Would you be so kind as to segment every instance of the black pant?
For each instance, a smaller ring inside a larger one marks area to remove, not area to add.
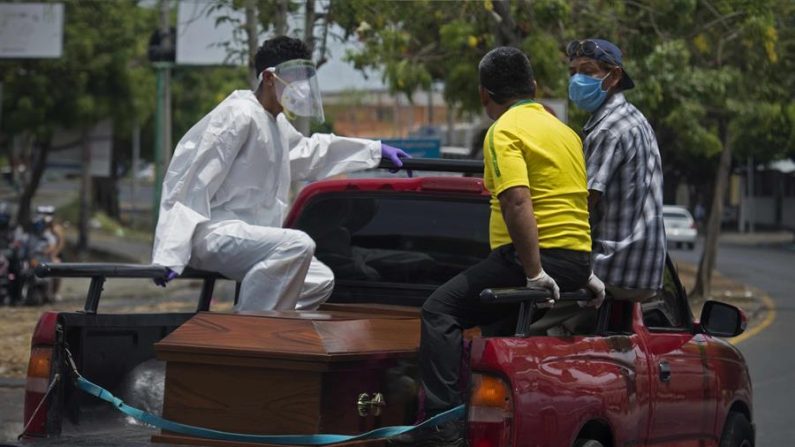
[[[518,260],[513,245],[506,245],[493,250],[487,258],[453,278],[436,290],[423,305],[419,362],[425,395],[425,409],[427,416],[432,416],[461,404],[463,400],[459,384],[461,361],[463,347],[462,330],[477,326],[490,324],[518,313],[518,304],[493,305],[480,303],[479,293],[485,288],[522,287],[526,285],[526,275]],[[591,271],[590,253],[561,249],[541,249],[541,266],[557,283],[562,291],[572,291],[585,287]]]

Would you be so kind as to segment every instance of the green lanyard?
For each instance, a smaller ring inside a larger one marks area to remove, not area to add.
[[[501,172],[497,160],[496,152],[494,146],[494,141],[493,132],[494,124],[489,129],[487,136],[493,167],[494,173],[496,177],[501,177]],[[519,101],[518,101],[511,106],[509,110],[519,106],[535,103],[534,99],[524,99]]]
[[[512,105],[509,109],[509,110],[519,106],[528,104],[535,103],[536,102],[532,99],[525,99],[518,101]]]

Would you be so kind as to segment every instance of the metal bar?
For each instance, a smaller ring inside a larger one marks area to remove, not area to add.
[[[535,301],[527,302],[527,301],[520,304],[519,316],[516,327],[515,336],[524,338],[529,336],[530,328],[536,303]]]
[[[105,278],[104,276],[92,276],[90,286],[86,298],[84,309],[85,313],[90,314],[96,314],[103,289]]]
[[[235,292],[234,303],[235,307],[238,304],[241,287],[241,282],[236,282]]]
[[[483,290],[480,295],[481,302],[489,304],[497,304],[520,303],[519,314],[515,334],[516,337],[528,337],[530,334],[530,327],[532,323],[532,318],[538,302],[543,302],[549,300],[551,296],[550,290],[519,287],[521,288],[487,289]],[[581,289],[576,291],[561,293],[558,301],[579,301],[590,300],[594,296],[587,290]]]
[[[147,278],[151,279],[165,277],[167,268],[159,265],[120,264],[106,263],[62,263],[60,264],[43,264],[36,268],[35,272],[37,276],[42,277],[92,278],[98,276],[109,278]],[[197,270],[186,268],[178,279],[228,279],[219,273]]]
[[[529,301],[540,301],[547,300],[552,296],[549,290],[526,288],[521,287],[519,288],[486,289],[481,292],[480,296],[481,302],[488,303],[519,303]],[[593,298],[592,294],[587,290],[581,289],[576,291],[561,293],[559,301],[586,301]]]
[[[431,159],[413,158],[411,159],[403,159],[403,170],[410,170],[442,172],[479,173],[483,173],[484,166],[482,161],[474,160],[446,159]],[[381,169],[395,169],[394,163],[387,159],[382,159],[378,167]]]
[[[202,311],[209,311],[213,292],[215,283],[215,278],[204,278],[203,284],[197,308],[197,312]]]

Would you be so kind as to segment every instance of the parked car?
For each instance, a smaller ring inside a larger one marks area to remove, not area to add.
[[[523,447],[595,447],[685,445],[753,447],[754,434],[751,384],[748,369],[740,351],[722,338],[739,335],[745,328],[745,318],[739,308],[708,300],[699,320],[695,321],[673,262],[667,260],[662,293],[645,303],[607,300],[599,310],[598,322],[580,332],[553,336],[542,327],[543,318],[531,324],[528,301],[523,301],[520,321],[509,335],[484,333],[472,339],[469,358],[471,376],[467,396],[467,441],[470,446]],[[435,288],[488,254],[489,195],[481,179],[469,177],[430,177],[407,179],[348,179],[317,182],[303,189],[284,225],[307,232],[317,242],[316,256],[335,271],[336,283],[332,298],[310,318],[324,318],[324,313],[355,308],[377,315],[398,312],[419,314],[418,308]],[[153,345],[196,314],[192,313],[116,314],[97,311],[105,277],[119,276],[148,278],[163,274],[163,266],[53,265],[63,275],[93,278],[83,312],[46,312],[33,333],[25,399],[26,445],[79,445],[140,446],[154,433],[151,428],[130,425],[106,403],[81,393],[71,381],[66,346],[80,374],[126,400],[124,385],[135,368],[154,357]],[[524,300],[524,288],[515,293],[497,290],[481,295],[497,305]],[[209,311],[216,276],[206,274],[197,310]],[[399,388],[417,391],[416,357],[404,369],[414,375],[401,375]],[[339,411],[357,419],[355,401],[338,400]],[[370,393],[368,385],[341,381],[335,387]],[[316,416],[289,413],[300,406],[284,407],[285,418]],[[211,412],[215,404],[197,400],[197,405]],[[427,170],[408,159],[406,168]],[[262,324],[279,317],[262,315]],[[406,405],[388,399],[384,405]]]
[[[663,217],[666,237],[669,244],[674,244],[677,249],[683,247],[691,250],[695,248],[695,243],[697,239],[698,233],[695,221],[689,211],[685,207],[666,205],[663,208]]]

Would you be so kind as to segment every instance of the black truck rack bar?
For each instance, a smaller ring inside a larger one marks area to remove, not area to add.
[[[40,277],[79,278],[91,278],[91,280],[84,307],[84,312],[90,314],[96,314],[103,289],[104,283],[107,278],[131,278],[152,279],[165,278],[167,273],[166,267],[154,265],[102,263],[61,263],[57,264],[41,264],[35,270],[35,274]],[[188,267],[175,279],[202,279],[203,283],[197,311],[208,311],[214,289],[215,281],[221,279],[229,279],[218,273],[192,269]],[[236,287],[235,302],[237,302],[240,286],[239,282]]]
[[[486,289],[481,292],[480,299],[483,303],[499,304],[520,303],[519,317],[516,328],[515,337],[528,337],[530,333],[529,329],[532,322],[533,313],[539,302],[545,302],[551,298],[551,292],[545,289],[525,288],[503,288],[499,289]],[[588,301],[593,299],[593,295],[587,289],[580,289],[576,291],[560,293],[560,297],[558,301]]]
[[[448,159],[417,158],[402,159],[403,165],[401,169],[406,170],[428,171],[439,172],[455,172],[475,174],[482,174],[484,170],[484,162],[480,160]],[[395,169],[394,163],[387,159],[382,159],[378,167],[381,169]]]

